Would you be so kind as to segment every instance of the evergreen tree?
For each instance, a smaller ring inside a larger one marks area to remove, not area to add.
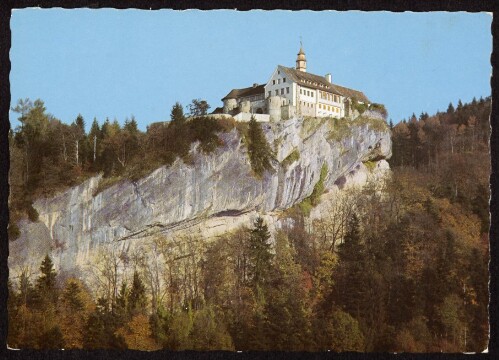
[[[123,129],[133,134],[137,134],[138,130],[138,126],[134,116],[132,115],[130,120],[127,118],[125,121]]]
[[[458,101],[457,110],[461,110],[463,107],[462,101],[459,99]]]
[[[128,299],[128,313],[132,316],[136,315],[136,314],[145,312],[146,304],[146,298],[145,287],[137,271],[134,272],[132,285]]]
[[[449,103],[449,105],[447,109],[447,113],[450,114],[454,113],[454,111],[455,111],[453,106],[452,103],[453,102]]]
[[[57,300],[56,278],[57,274],[54,268],[53,263],[50,257],[47,254],[42,263],[40,268],[41,274],[37,281],[37,290],[42,297],[46,299],[55,304]]]
[[[390,119],[389,123],[389,127],[391,131],[392,130],[394,126],[392,119]]]
[[[126,349],[127,347],[126,343],[123,337],[115,334],[118,326],[122,326],[116,320],[115,316],[108,310],[108,305],[106,300],[100,297],[97,302],[97,306],[94,312],[89,317],[86,323],[86,332],[83,341],[83,348],[88,349]]]
[[[274,157],[274,154],[265,137],[265,135],[260,125],[252,115],[249,123],[248,136],[248,151],[252,168],[257,176],[262,176],[265,171],[273,169],[271,162]]]
[[[334,292],[342,309],[350,314],[358,320],[359,320],[363,310],[364,296],[366,289],[365,273],[366,269],[365,254],[365,247],[361,239],[359,219],[354,212],[348,222],[347,231],[344,238],[344,242],[338,247],[339,263],[337,278]]]
[[[85,134],[85,123],[84,119],[81,114],[78,114],[77,119],[76,117],[75,123],[79,130],[82,134]]]
[[[185,118],[182,105],[178,102],[177,102],[173,105],[170,116],[171,121],[170,125],[181,125],[185,122]]]
[[[248,253],[251,265],[250,266],[251,281],[254,286],[260,286],[268,280],[268,276],[271,266],[272,255],[271,250],[271,244],[269,243],[270,235],[268,228],[261,217],[259,217],[254,221],[254,226],[250,231]]]
[[[74,281],[70,281],[64,291],[63,295],[63,299],[71,311],[77,312],[83,309],[83,303],[81,297],[81,290],[78,284]]]

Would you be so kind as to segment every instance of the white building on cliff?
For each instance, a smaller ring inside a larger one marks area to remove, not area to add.
[[[331,73],[324,76],[307,73],[307,65],[305,53],[301,47],[297,55],[296,68],[290,68],[279,64],[266,84],[254,84],[250,87],[241,89],[233,89],[222,99],[224,106],[216,109],[214,113],[232,114],[237,120],[248,121],[253,113],[258,121],[276,121],[290,118],[297,115],[316,117],[352,117],[354,112],[352,107],[353,103],[369,105],[370,101],[362,92],[337,85],[332,83]]]

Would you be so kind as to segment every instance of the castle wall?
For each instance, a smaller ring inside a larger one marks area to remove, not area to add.
[[[237,101],[236,99],[231,99],[233,98],[224,100],[223,112],[227,114],[232,110],[238,106]]]
[[[282,117],[281,110],[282,105],[283,107],[283,101],[288,104],[287,99],[286,99],[279,96],[272,96],[268,98],[267,97],[267,102],[268,112],[270,116],[270,121],[280,121]]]
[[[269,122],[270,120],[270,115],[268,114],[253,114],[246,112],[240,112],[240,113],[234,116],[233,118],[238,121],[243,122],[248,122],[250,121],[252,116],[254,116],[256,121],[259,122]]]

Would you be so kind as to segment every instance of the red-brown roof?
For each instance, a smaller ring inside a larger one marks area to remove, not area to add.
[[[279,65],[277,69],[283,70],[292,80],[301,85],[311,88],[315,89],[329,92],[347,97],[353,98],[359,101],[366,103],[370,103],[369,99],[365,96],[362,92],[334,84],[328,82],[325,77],[305,72],[292,68],[286,67]]]

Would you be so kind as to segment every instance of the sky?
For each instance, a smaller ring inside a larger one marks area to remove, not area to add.
[[[492,15],[485,13],[446,12],[416,13],[312,11],[258,11],[240,12],[233,10],[202,11],[86,9],[19,9],[13,11],[11,19],[12,40],[10,77],[12,106],[21,98],[42,99],[48,112],[65,123],[72,123],[80,113],[84,118],[88,130],[94,117],[101,123],[107,118],[121,122],[134,115],[142,131],[152,122],[169,120],[172,105],[177,101],[186,106],[195,98],[205,99],[213,109],[222,105],[221,100],[231,89],[266,83],[277,65],[294,67],[301,37],[307,60],[307,72],[319,75],[332,74],[333,83],[361,91],[373,102],[385,104],[390,118],[396,123],[414,113],[444,111],[451,101],[455,106],[459,99],[466,102],[490,95],[492,37],[491,30]],[[18,114],[10,111],[11,126],[16,128]]]

